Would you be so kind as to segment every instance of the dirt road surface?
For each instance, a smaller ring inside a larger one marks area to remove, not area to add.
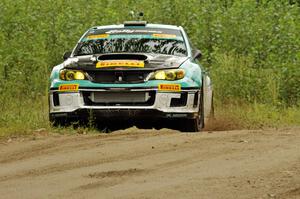
[[[19,198],[25,199],[42,198],[103,198],[107,199],[114,198],[130,199],[135,198],[176,198],[207,198],[211,199],[220,198],[284,198],[293,199],[300,198],[300,127],[276,130],[252,130],[192,133],[181,133],[176,131],[164,129],[159,131],[149,130],[141,130],[133,128],[108,134],[84,135],[56,135],[40,136],[35,139],[15,140],[5,140],[0,143],[0,198],[10,199]]]

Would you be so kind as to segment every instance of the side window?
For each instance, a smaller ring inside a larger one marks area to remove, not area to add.
[[[194,55],[196,50],[196,49],[190,40],[189,38],[188,41],[191,48],[192,55]]]
[[[189,44],[190,44],[192,56],[194,56],[196,54],[197,50],[197,48],[195,48],[195,47],[189,39],[188,40]],[[200,64],[199,59],[196,59],[193,61],[199,65]]]

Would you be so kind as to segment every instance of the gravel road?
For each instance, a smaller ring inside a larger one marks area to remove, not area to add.
[[[208,131],[200,133],[181,133],[177,131],[165,129],[159,130],[143,130],[132,128],[107,134],[69,135],[50,134],[42,136],[38,136],[34,139],[27,138],[23,139],[1,140],[0,145],[0,198],[10,199],[19,198],[25,199],[58,198],[106,198],[138,199],[145,198],[170,198],[174,199],[191,198],[225,199],[242,198],[284,198],[293,199],[300,198],[300,128],[296,127],[286,129],[218,131]]]

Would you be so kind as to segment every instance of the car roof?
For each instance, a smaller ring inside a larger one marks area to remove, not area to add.
[[[146,28],[162,28],[167,29],[180,30],[181,28],[182,27],[173,25],[157,24],[148,24],[148,23],[144,26],[133,26],[135,25],[129,26],[124,26],[124,24],[115,25],[111,25],[99,26],[92,27],[92,29],[106,29],[123,28],[133,27]]]

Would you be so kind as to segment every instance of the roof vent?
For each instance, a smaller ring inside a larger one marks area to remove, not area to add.
[[[147,21],[125,21],[124,24],[125,27],[132,26],[146,26],[147,25]]]

